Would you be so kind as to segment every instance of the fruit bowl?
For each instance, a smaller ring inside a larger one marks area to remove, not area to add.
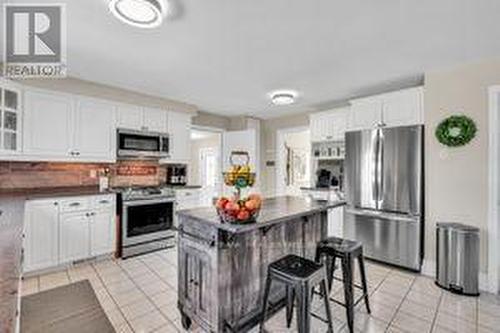
[[[230,223],[243,224],[256,222],[262,203],[261,195],[252,194],[247,197],[242,199],[237,196],[233,198],[220,197],[215,204],[217,213],[222,223]]]
[[[255,211],[251,213],[249,211],[249,216],[247,219],[241,220],[237,218],[237,215],[232,214],[228,213],[222,209],[217,209],[217,212],[220,219],[222,223],[236,224],[240,224],[255,223],[257,220],[259,213],[260,210],[255,210]]]

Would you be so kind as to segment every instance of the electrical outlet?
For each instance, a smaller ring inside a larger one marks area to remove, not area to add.
[[[90,178],[96,178],[97,176],[97,171],[95,169],[91,169],[90,172]]]

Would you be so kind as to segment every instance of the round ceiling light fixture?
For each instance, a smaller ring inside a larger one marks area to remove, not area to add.
[[[137,27],[146,28],[151,28],[158,27],[162,23],[165,16],[166,6],[162,0],[110,0],[109,4],[109,8],[113,15],[123,22]]]
[[[272,103],[277,106],[288,105],[295,103],[295,100],[297,96],[297,94],[295,91],[291,91],[287,90],[288,91],[276,91],[270,94]]]

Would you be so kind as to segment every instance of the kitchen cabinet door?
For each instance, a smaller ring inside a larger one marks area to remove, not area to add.
[[[120,128],[136,130],[141,130],[143,125],[143,111],[141,107],[130,105],[121,104],[116,106],[117,120],[117,126]]]
[[[378,126],[382,123],[382,106],[383,104],[381,99],[377,97],[370,98],[365,98],[351,101],[350,113],[348,130],[353,131],[357,130],[372,129]]]
[[[59,241],[59,259],[60,263],[66,263],[86,258],[90,256],[89,227],[89,219],[88,212],[78,212],[76,213],[71,213],[61,214],[60,220]]]
[[[190,139],[191,117],[189,114],[183,114],[175,112],[170,112],[168,118],[168,129],[170,144],[170,160],[174,162],[188,163],[191,158]]]
[[[156,132],[165,133],[168,131],[168,112],[164,110],[158,109],[144,108],[143,119],[143,125],[142,129],[144,130]]]
[[[79,98],[75,114],[75,140],[74,151],[77,158],[85,161],[102,162],[112,162],[116,160],[116,140],[115,117],[115,111],[113,105],[103,102],[90,99]]]
[[[342,238],[343,236],[343,232],[344,208],[342,207],[336,207],[338,208],[329,209],[328,212],[328,236],[331,237],[337,237]]]
[[[21,121],[22,113],[21,90],[12,84],[4,84],[0,79],[0,156],[10,156],[21,151],[21,147],[22,119]]]
[[[73,140],[73,128],[72,124],[74,105],[74,100],[71,96],[46,92],[32,91],[26,91],[25,95],[24,138],[24,154],[40,157],[44,159],[59,158],[63,157],[67,158],[73,156],[71,155]]]
[[[59,215],[58,202],[51,200],[38,200],[36,201],[27,201],[25,209],[25,227],[24,238],[25,250],[25,258],[24,271],[27,272],[43,269],[58,265],[58,241]]]
[[[114,236],[116,232],[115,225],[115,215],[113,209],[106,209],[100,210],[91,213],[92,215],[90,219],[90,246],[91,256],[97,256],[113,252],[115,243],[115,238]]]
[[[420,124],[423,124],[423,91],[421,87],[415,88],[403,90],[388,94],[385,94],[383,98],[383,123],[388,127],[408,126]]]

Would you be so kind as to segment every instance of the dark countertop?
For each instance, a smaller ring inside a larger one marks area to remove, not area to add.
[[[175,190],[185,190],[196,189],[200,189],[203,187],[200,185],[166,185],[166,187]]]
[[[65,187],[43,188],[37,188],[29,189],[31,188],[15,189],[0,189],[0,199],[17,197],[22,198],[25,200],[32,199],[40,199],[54,197],[76,196],[85,195],[96,195],[113,194],[117,192],[110,190],[101,192],[97,186],[80,186],[78,187]]]
[[[21,271],[22,239],[24,203],[25,201],[23,197],[9,198],[0,198],[0,209],[1,213],[0,218],[0,332],[15,332],[17,304],[19,295],[18,294]]]
[[[345,201],[327,201],[313,200],[308,198],[289,196],[276,197],[264,199],[262,207],[256,222],[245,224],[232,224],[222,223],[219,218],[214,207],[206,207],[177,211],[178,217],[185,217],[206,223],[232,233],[239,233],[257,229],[300,217],[305,216],[332,208],[345,205]]]
[[[317,191],[334,191],[338,190],[338,187],[300,187],[300,190]]]

